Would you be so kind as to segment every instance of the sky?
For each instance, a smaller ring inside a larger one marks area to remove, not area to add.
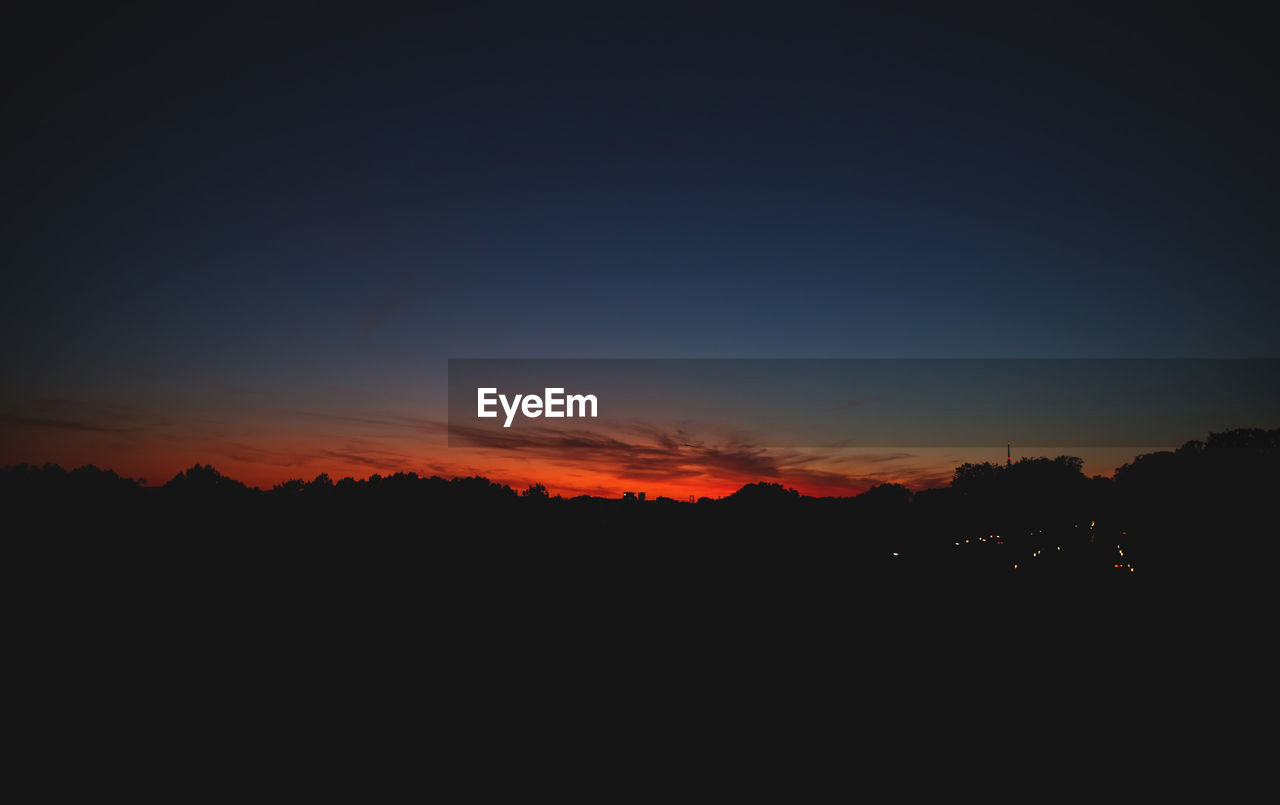
[[[0,463],[92,463],[158,484],[197,461],[262,487],[289,479],[409,471],[546,483],[553,493],[724,494],[751,480],[778,480],[807,492],[856,491],[875,480],[944,484],[956,462],[1003,456],[922,450],[824,456],[748,445],[709,445],[694,454],[649,439],[599,455],[448,448],[443,435],[448,358],[812,358],[881,357],[1275,358],[1280,354],[1274,303],[1278,288],[1276,57],[1262,21],[1231,7],[1131,11],[1101,6],[905,4],[875,11],[801,4],[567,5],[426,3],[416,12],[226,4],[205,13],[118,3],[82,12],[6,10],[7,146],[0,157],[0,305],[3,309]],[[1086,456],[1086,471],[1107,474],[1130,453]]]

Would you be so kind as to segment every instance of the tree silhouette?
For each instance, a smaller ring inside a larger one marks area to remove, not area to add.
[[[157,488],[91,465],[67,471],[53,464],[0,467],[0,503],[16,522],[39,523],[39,533],[120,539],[159,538],[169,562],[181,551],[191,552],[179,565],[189,569],[225,561],[235,566],[296,567],[299,562],[354,561],[354,567],[322,570],[350,580],[353,573],[384,573],[388,560],[398,567],[460,568],[477,561],[530,571],[590,557],[608,567],[691,567],[711,573],[739,572],[778,584],[884,565],[951,572],[1108,572],[1147,568],[1167,573],[1198,572],[1255,545],[1272,517],[1272,498],[1280,478],[1280,428],[1219,431],[1171,450],[1139,454],[1109,477],[1086,477],[1079,457],[1025,458],[1011,464],[969,463],[956,467],[949,487],[914,491],[898,484],[879,484],[852,498],[812,498],[776,482],[749,483],[719,501],[702,496],[694,504],[663,497],[653,506],[630,506],[615,498],[551,498],[544,484],[533,482],[520,492],[481,476],[449,479],[405,473],[333,480],[323,472],[310,481],[292,479],[261,491],[226,477],[209,465],[196,464]],[[515,534],[557,535],[555,540],[530,540],[495,551],[485,548],[496,535]],[[577,538],[573,554],[562,553]]]

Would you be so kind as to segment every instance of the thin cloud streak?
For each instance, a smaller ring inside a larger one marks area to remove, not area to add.
[[[128,432],[138,429],[134,427],[107,427],[86,422],[64,419],[40,417],[28,417],[4,414],[0,414],[0,421],[21,425],[83,431],[109,433]]]
[[[665,433],[652,428],[653,443],[635,443],[585,429],[567,431],[547,428],[527,428],[517,433],[459,426],[452,428],[452,434],[470,446],[519,452],[524,458],[536,458],[563,469],[585,468],[623,480],[674,483],[695,481],[709,486],[770,480],[825,493],[852,493],[886,481],[906,482],[914,485],[933,484],[950,478],[933,468],[904,468],[878,476],[822,468],[836,463],[849,463],[843,457],[740,445],[726,447],[689,443],[683,433]],[[911,456],[903,453],[869,455],[876,463],[885,463]]]
[[[821,413],[832,413],[857,407],[861,407],[884,401],[887,395],[875,395],[866,397],[854,398],[840,403],[828,409],[824,409]]]

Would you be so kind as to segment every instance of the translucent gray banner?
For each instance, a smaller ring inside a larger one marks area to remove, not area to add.
[[[449,446],[587,448],[640,435],[659,440],[772,447],[976,447],[1013,443],[1026,447],[1166,447],[1235,427],[1280,427],[1280,359],[454,359],[449,361]]]

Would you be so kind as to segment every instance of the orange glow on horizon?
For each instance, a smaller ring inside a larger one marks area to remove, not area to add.
[[[0,444],[0,465],[56,463],[67,469],[92,464],[158,487],[198,462],[251,487],[266,489],[293,479],[309,481],[323,473],[335,481],[401,472],[446,478],[480,476],[518,491],[541,482],[553,497],[587,495],[614,498],[631,491],[681,500],[724,497],[753,482],[777,483],[810,496],[853,496],[879,483],[900,483],[914,490],[948,485],[955,467],[966,461],[1005,461],[991,450],[978,453],[933,448],[898,451],[799,450],[652,444],[616,441],[587,449],[540,447],[517,449],[447,447],[440,430],[416,420],[386,416],[282,416],[278,415],[127,429],[110,420],[88,422],[92,427],[36,419],[10,426]],[[1108,474],[1133,454],[1123,451],[1086,458],[1095,471]]]
[[[790,470],[785,467],[766,474],[751,472],[751,468],[711,470],[696,466],[620,466],[623,462],[585,456],[576,460],[573,451],[565,451],[562,458],[528,457],[512,451],[446,447],[395,457],[344,450],[299,449],[283,443],[268,451],[260,440],[253,454],[222,445],[198,444],[152,444],[114,451],[94,449],[81,442],[40,445],[44,449],[20,452],[7,448],[0,457],[2,465],[56,463],[68,469],[91,464],[126,477],[141,479],[149,486],[160,486],[195,464],[210,465],[224,475],[252,487],[267,489],[293,479],[309,481],[323,473],[335,480],[414,472],[421,476],[460,477],[481,476],[519,491],[541,482],[552,496],[572,497],[582,495],[616,498],[628,491],[645,492],[649,500],[662,496],[684,501],[690,497],[725,497],[747,484],[758,482],[778,483],[811,496],[852,496],[878,483],[898,482],[917,490],[923,486],[914,479],[887,474],[874,479],[806,466]],[[938,468],[937,479],[950,478],[951,468]]]

